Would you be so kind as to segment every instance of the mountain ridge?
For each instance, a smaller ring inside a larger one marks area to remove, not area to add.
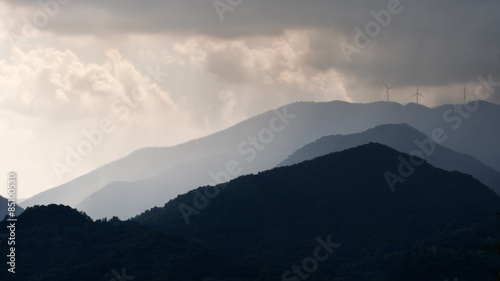
[[[383,175],[386,170],[397,168],[399,156],[410,157],[385,145],[371,143],[329,154],[288,166],[279,167],[253,175],[244,175],[225,184],[218,185],[219,191],[214,197],[215,187],[203,186],[172,199],[162,207],[155,207],[137,216],[133,220],[152,228],[175,233],[197,240],[213,248],[274,261],[281,269],[274,273],[281,274],[292,264],[303,259],[314,246],[316,239],[330,236],[331,241],[341,245],[323,266],[325,271],[318,272],[318,278],[329,276],[328,271],[338,277],[351,276],[345,280],[399,280],[395,260],[401,260],[400,273],[412,280],[422,280],[422,276],[409,274],[409,270],[417,270],[432,280],[446,276],[455,263],[461,263],[459,256],[463,255],[471,257],[469,252],[485,246],[485,242],[493,233],[498,240],[496,214],[500,209],[500,197],[472,176],[438,169],[424,162],[406,182],[392,193]],[[423,265],[425,258],[421,257],[406,258],[420,242],[419,249],[431,249],[434,245],[441,250],[429,255],[438,263],[449,264],[438,270],[432,265]],[[487,276],[486,272],[471,274],[465,266],[463,270],[457,268],[455,273],[467,280],[472,277]],[[393,265],[378,269],[379,279],[369,277],[377,263]],[[475,256],[484,263],[482,270],[492,268],[493,264]],[[462,246],[448,244],[451,234]],[[452,251],[459,251],[459,255],[453,257]],[[346,264],[358,263],[352,268]],[[413,262],[421,264],[415,268]]]
[[[36,204],[61,203],[80,207],[93,217],[109,217],[117,215],[123,218],[129,217],[169,199],[196,186],[207,184],[214,181],[208,174],[211,170],[215,173],[226,170],[227,162],[234,160],[238,161],[243,172],[239,174],[254,173],[274,167],[299,148],[325,135],[356,133],[380,124],[393,123],[409,123],[420,131],[428,135],[437,127],[447,128],[451,125],[443,120],[443,112],[454,107],[450,106],[434,109],[424,107],[381,102],[364,104],[353,104],[345,102],[335,101],[322,103],[303,102],[291,104],[256,116],[240,122],[236,125],[206,137],[168,148],[148,148],[131,153],[132,158],[123,158],[87,174],[78,179],[35,196],[23,202],[23,207]],[[462,129],[455,131],[448,129],[449,139],[445,145],[450,148],[459,147],[459,152],[472,155],[483,152],[473,143],[481,143],[484,148],[491,149],[492,153],[487,153],[486,157],[500,156],[500,151],[494,142],[500,142],[499,136],[490,137],[489,133],[475,135],[468,132],[469,127],[477,123],[482,124],[483,132],[491,131],[495,124],[485,117],[500,115],[500,106],[486,106],[481,101],[479,106],[494,113],[478,110],[463,122]],[[271,142],[265,145],[265,152],[251,146],[248,142],[248,136],[258,137],[260,132],[264,136],[272,120],[277,117],[276,111],[296,116],[279,132],[274,132]],[[151,182],[151,186],[144,186],[152,194],[148,197],[136,193],[139,181]],[[129,197],[110,197],[109,194],[118,193],[120,189],[126,190]],[[113,200],[127,202],[127,208],[111,203]],[[93,210],[104,204],[113,204],[107,210]],[[195,175],[183,167],[198,166]],[[174,184],[182,179],[191,184],[180,185]],[[112,182],[130,182],[121,186]],[[237,150],[240,144],[245,145],[241,151]],[[133,202],[134,197],[143,199]],[[248,161],[253,154],[257,156]]]
[[[289,156],[277,166],[283,166],[293,164],[327,154],[371,142],[375,142],[386,145],[399,151],[409,154],[413,152],[418,154],[434,166],[450,171],[456,170],[466,174],[470,174],[484,183],[500,196],[500,174],[471,156],[459,153],[442,146],[407,124],[388,124],[375,127],[359,133],[344,135],[336,135],[324,136],[301,148]],[[432,150],[427,154],[423,150],[419,145],[424,143],[429,144],[426,140],[433,141]]]

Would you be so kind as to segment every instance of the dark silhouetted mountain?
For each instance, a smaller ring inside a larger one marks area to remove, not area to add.
[[[2,219],[9,214],[8,208],[9,208],[8,204],[8,199],[4,198],[5,197],[0,196],[0,219]],[[16,206],[16,212],[15,210],[16,215],[20,215],[24,210],[23,208],[17,205]]]
[[[471,156],[462,154],[442,146],[434,142],[430,142],[430,138],[406,124],[390,124],[378,126],[361,133],[346,135],[335,135],[323,137],[305,146],[298,150],[277,166],[292,165],[303,161],[312,159],[316,157],[343,150],[371,142],[383,144],[402,152],[409,154],[416,151],[421,157],[425,159],[433,166],[450,171],[457,171],[472,175],[488,186],[500,196],[500,174]]]
[[[397,174],[402,158],[410,162],[410,156],[380,144],[371,143],[289,166],[277,168],[254,175],[246,175],[216,187],[205,186],[179,196],[160,208],[156,207],[134,218],[141,224],[197,240],[209,247],[240,256],[251,257],[260,262],[260,267],[267,273],[261,273],[265,280],[279,280],[286,272],[284,280],[302,280],[287,271],[294,265],[309,266],[311,280],[388,280],[442,280],[459,276],[461,280],[493,280],[500,260],[493,250],[499,241],[497,212],[500,211],[500,198],[494,192],[470,175],[438,169],[425,162],[419,166],[392,192],[384,176],[388,170]],[[324,261],[311,261],[317,246],[330,244]]]
[[[7,245],[6,241],[0,242],[0,247],[3,258],[0,274],[0,280],[40,281],[95,280],[143,280],[147,281],[160,280],[251,280],[257,277],[257,271],[239,263],[237,258],[218,253],[198,243],[173,234],[168,234],[146,228],[132,222],[123,222],[116,218],[106,221],[93,221],[90,217],[67,206],[59,205],[29,207],[20,215],[16,224],[15,245]],[[15,247],[15,274],[8,272],[9,265],[5,262],[12,246]],[[4,230],[10,222],[2,221],[0,226]]]
[[[236,171],[231,178],[246,174],[256,173],[274,167],[299,148],[323,136],[335,134],[349,134],[361,132],[378,125],[396,123],[406,123],[427,135],[437,128],[442,128],[448,137],[443,146],[472,156],[500,172],[500,136],[497,132],[496,120],[500,120],[500,106],[480,101],[475,111],[469,112],[460,105],[447,105],[432,109],[416,104],[403,105],[395,103],[380,102],[368,104],[357,104],[335,101],[326,103],[315,103],[307,102],[295,103],[254,117],[212,135],[172,147],[162,148],[146,148],[138,150],[128,156],[101,167],[72,181],[41,193],[23,202],[22,206],[31,206],[37,204],[60,203],[78,207],[94,218],[118,216],[124,219],[153,206],[160,206],[166,201],[197,186],[224,181],[229,177],[219,177],[215,180],[210,176],[210,172],[216,173],[225,172],[236,165]]]

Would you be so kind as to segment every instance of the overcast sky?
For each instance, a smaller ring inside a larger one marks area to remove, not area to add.
[[[477,77],[492,74],[496,81],[500,80],[500,0],[383,1],[283,0],[70,0],[39,0],[0,0],[0,154],[2,158],[0,169],[5,176],[11,169],[19,174],[18,197],[27,197],[70,180],[144,146],[169,146],[212,133],[267,110],[296,101],[323,101],[340,100],[361,103],[385,100],[385,89],[378,79],[396,88],[391,90],[391,100],[404,104],[414,101],[410,96],[419,83],[422,104],[431,107],[448,103],[461,103],[463,83],[472,91],[477,82]],[[102,132],[102,139],[96,135],[91,150],[78,164],[56,173],[54,163],[65,165],[68,151],[73,149],[96,130]],[[500,103],[498,92],[490,97],[491,102]]]

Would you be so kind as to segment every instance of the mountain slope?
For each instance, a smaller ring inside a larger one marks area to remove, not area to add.
[[[498,241],[496,212],[500,210],[500,198],[473,177],[456,172],[448,172],[424,163],[392,193],[383,175],[387,171],[397,171],[401,153],[383,145],[371,143],[366,145],[327,155],[293,165],[235,179],[226,185],[219,185],[219,193],[212,187],[201,187],[170,201],[161,208],[154,208],[133,219],[148,226],[194,238],[211,247],[246,256],[252,256],[275,263],[276,269],[271,274],[275,280],[294,264],[298,264],[312,253],[321,238],[340,245],[314,274],[314,278],[345,278],[342,280],[400,280],[402,275],[407,280],[443,280],[453,274],[465,280],[493,280],[492,272],[498,259],[484,250],[494,245],[493,237]]]
[[[257,276],[257,271],[239,263],[237,258],[222,254],[197,243],[176,235],[163,233],[142,227],[132,222],[122,222],[116,219],[105,221],[93,221],[87,216],[67,206],[58,205],[29,208],[19,216],[17,223],[15,253],[16,259],[15,274],[8,272],[9,264],[2,262],[0,276],[1,280],[39,281],[96,280],[197,280],[217,278],[219,280],[248,280]],[[1,253],[10,253],[12,245],[0,243]],[[5,229],[9,222],[1,221],[0,228]]]
[[[325,135],[357,133],[381,124],[405,122],[429,136],[435,127],[441,127],[450,136],[443,145],[473,156],[500,171],[500,149],[497,145],[500,141],[500,136],[496,131],[496,117],[500,118],[500,106],[483,102],[479,102],[479,108],[461,120],[460,126],[456,129],[456,106],[449,105],[433,109],[414,104],[404,105],[382,102],[367,104],[353,104],[336,101],[325,103],[315,103],[305,102],[292,104],[274,111],[270,111],[244,121],[230,128],[206,137],[169,148],[147,148],[139,150],[126,157],[99,168],[77,179],[37,195],[23,202],[23,206],[31,206],[35,204],[62,203],[81,208],[94,217],[100,217],[117,215],[124,218],[155,205],[159,205],[175,196],[194,187],[214,182],[209,173],[227,172],[228,166],[236,162],[240,169],[231,178],[272,168],[299,148]],[[100,211],[104,203],[110,205]],[[143,189],[148,191],[141,194],[137,194]],[[120,202],[130,202],[126,205]],[[190,169],[196,169],[195,173]]]
[[[471,175],[478,179],[488,186],[500,196],[500,174],[493,169],[485,165],[473,157],[459,153],[435,143],[431,144],[425,140],[430,140],[428,137],[409,126],[405,124],[391,124],[387,125],[382,125],[357,134],[325,136],[303,147],[295,152],[277,166],[291,165],[320,156],[339,151],[371,142],[375,142],[386,145],[399,151],[409,154],[416,151],[432,165],[436,167],[450,171],[457,171]]]
[[[0,196],[0,219],[3,219],[9,213],[8,210],[8,199],[4,198],[5,197]],[[24,210],[23,208],[18,205],[16,205],[16,214],[17,216],[21,214]]]
[[[407,119],[418,125],[432,126],[431,132],[436,128],[434,124],[444,123],[442,128],[451,127],[444,120],[440,111],[412,104],[405,106],[397,104],[378,103],[363,105],[338,102],[314,104],[298,103],[295,109],[286,111],[296,115],[285,128],[282,132],[276,133],[270,142],[261,151],[255,149],[255,156],[251,161],[247,161],[248,154],[239,153],[238,147],[242,142],[235,142],[233,150],[195,161],[176,166],[150,179],[133,182],[118,182],[107,185],[82,201],[76,207],[84,211],[93,217],[98,217],[118,215],[123,218],[128,218],[152,206],[160,206],[166,201],[196,186],[222,182],[231,177],[227,172],[227,164],[235,160],[241,169],[237,175],[253,173],[274,167],[268,159],[275,161],[281,161],[286,157],[285,153],[304,139],[314,136],[319,136],[327,130],[347,132],[360,128],[372,123],[376,124]],[[260,130],[243,132],[242,140],[248,139],[248,135],[255,136],[267,127],[263,126]],[[221,175],[215,179],[209,176],[210,172]],[[477,109],[476,115],[479,120],[483,118]],[[120,202],[120,204],[112,204],[108,202]],[[448,139],[444,145],[452,142]],[[248,122],[255,123],[251,118]],[[364,115],[370,117],[363,119]],[[310,105],[310,109],[304,108]]]

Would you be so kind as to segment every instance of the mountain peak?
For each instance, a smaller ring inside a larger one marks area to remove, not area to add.
[[[88,216],[86,214],[68,206],[60,204],[51,204],[49,205],[37,205],[28,208],[20,215],[18,219],[30,224],[37,225],[47,224],[52,225],[52,224],[68,226],[80,226],[85,223],[94,221]]]

